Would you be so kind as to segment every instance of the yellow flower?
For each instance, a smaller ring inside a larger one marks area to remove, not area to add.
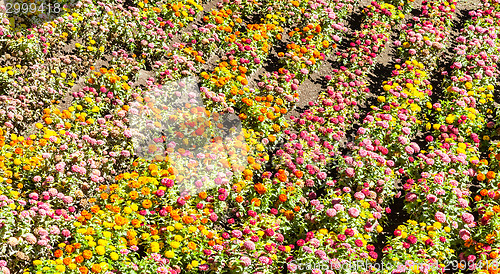
[[[66,268],[64,265],[57,265],[56,268],[57,271],[60,272],[65,272]]]
[[[179,242],[183,240],[183,237],[180,235],[175,235],[174,238],[174,240]]]
[[[115,252],[113,252],[110,254],[110,258],[115,261],[119,259],[119,254]]]
[[[384,96],[380,96],[377,98],[378,102],[384,103],[386,100],[386,98]]]
[[[174,251],[166,251],[164,255],[165,255],[165,257],[170,259],[174,257],[175,255]]]
[[[156,253],[158,253],[160,249],[159,244],[156,242],[152,242],[151,245],[151,252]]]
[[[177,223],[174,225],[175,229],[179,230],[183,228],[183,225],[181,223]]]
[[[451,124],[453,123],[455,119],[455,115],[451,114],[449,114],[446,118],[446,120],[445,118],[446,123]]]
[[[97,254],[102,255],[104,255],[106,251],[104,246],[98,245],[100,246],[98,246],[94,249],[96,249]]]
[[[426,130],[430,130],[432,126],[431,123],[428,122],[426,125]]]
[[[133,204],[130,206],[133,211],[137,211],[138,209],[138,208],[137,204]]]
[[[172,241],[170,244],[171,247],[175,249],[179,248],[180,244],[180,243],[176,241]]]

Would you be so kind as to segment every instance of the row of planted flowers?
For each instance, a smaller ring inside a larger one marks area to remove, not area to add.
[[[462,242],[467,247],[472,246],[471,232],[475,230],[476,224],[471,208],[471,193],[470,188],[476,173],[476,168],[482,165],[480,148],[482,142],[490,139],[479,140],[481,135],[488,134],[487,123],[487,115],[492,109],[492,91],[496,83],[496,61],[498,52],[488,50],[496,38],[495,16],[498,8],[495,2],[485,1],[480,9],[472,12],[472,18],[457,39],[456,53],[453,64],[443,83],[443,97],[439,103],[426,103],[431,120],[426,127],[434,132],[424,137],[429,152],[423,151],[414,158],[404,185],[405,194],[405,207],[415,221],[410,221],[397,228],[386,249],[388,256],[383,256],[389,260],[396,258],[403,260],[410,258],[413,263],[407,263],[405,268],[432,273],[442,273],[448,270],[459,272],[473,271],[479,273],[489,268],[495,272],[488,263],[491,258],[478,248],[468,254],[463,252]],[[491,243],[491,236],[487,230],[481,230]],[[476,40],[479,35],[482,39]]]

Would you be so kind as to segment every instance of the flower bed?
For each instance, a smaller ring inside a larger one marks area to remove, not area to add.
[[[498,167],[498,108],[494,102],[497,83],[499,2],[495,0],[484,0],[455,38],[453,34],[454,1],[423,1],[419,17],[411,16],[413,1],[374,1],[362,7],[357,0],[243,1],[93,1],[62,4],[61,13],[49,18],[36,14],[2,15],[0,26],[0,177],[0,273],[359,273],[442,273],[456,266],[455,272],[496,273],[491,264],[497,259]],[[393,33],[398,30],[396,64],[390,75],[381,75],[380,87],[369,82],[378,71],[377,63]],[[295,109],[305,94],[298,88],[317,72],[325,82],[305,109]],[[442,57],[449,47],[454,48],[451,65],[441,85],[433,85]],[[393,211],[406,212],[410,220],[390,220]],[[363,12],[359,27],[352,19],[356,11]],[[404,199],[404,208],[394,206],[394,199]],[[328,62],[333,63],[330,72],[321,68]],[[383,232],[397,222],[389,237]],[[377,96],[369,110],[370,101],[369,92]],[[373,265],[380,262],[386,265],[383,271]]]

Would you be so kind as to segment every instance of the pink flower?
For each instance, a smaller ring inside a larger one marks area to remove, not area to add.
[[[298,266],[296,264],[290,263],[286,265],[288,266],[287,267],[288,271],[292,272],[292,273],[296,271],[298,268]]]
[[[407,242],[411,244],[415,244],[417,242],[417,238],[413,235],[409,235],[407,239]]]
[[[245,249],[249,250],[250,251],[255,250],[255,245],[252,241],[246,240],[248,241],[245,241],[243,245]]]
[[[63,229],[61,233],[64,237],[68,237],[72,234],[71,233],[69,230],[65,229],[64,230]]]
[[[7,241],[8,244],[13,247],[17,245],[19,243],[18,239],[14,237],[10,237]]]
[[[242,256],[240,259],[245,266],[250,266],[251,262],[251,259],[250,258],[246,256]]]
[[[442,223],[446,222],[446,215],[444,213],[440,212],[436,212],[435,215],[435,220],[438,222]]]
[[[174,181],[171,179],[163,178],[161,181],[162,185],[166,186],[167,187],[172,187],[174,185]]]
[[[335,209],[331,208],[327,210],[326,211],[326,215],[330,217],[332,217],[336,216],[337,213]]]
[[[470,240],[470,234],[471,236],[470,232],[464,229],[462,229],[459,231],[459,235],[462,240],[467,241],[469,238]]]
[[[242,237],[242,232],[239,230],[233,230],[232,232],[232,236],[236,238],[238,238]]]
[[[352,168],[347,168],[346,171],[347,176],[352,177],[354,177],[355,173],[354,169]]]
[[[33,234],[29,233],[24,236],[24,237],[26,241],[30,244],[35,244],[37,240],[35,236]]]
[[[349,216],[353,217],[354,218],[358,217],[360,213],[358,209],[356,208],[349,208],[348,211]]]
[[[462,214],[462,219],[466,224],[470,224],[474,222],[474,216],[472,214],[468,213],[467,214],[466,212]]]
[[[34,200],[38,200],[39,197],[37,193],[34,192],[29,194],[29,198]]]
[[[435,195],[429,194],[426,198],[429,203],[433,203],[437,201],[437,197]]]
[[[210,215],[210,219],[213,223],[214,222],[218,220],[218,218],[217,214],[213,213],[211,213]]]

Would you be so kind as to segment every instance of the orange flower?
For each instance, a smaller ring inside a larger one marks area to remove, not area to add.
[[[89,271],[87,267],[83,266],[81,267],[79,267],[79,269],[80,273],[85,274],[87,274]]]
[[[55,257],[58,258],[62,257],[63,253],[63,251],[59,249],[55,251],[54,254]]]
[[[302,178],[303,176],[303,172],[299,170],[296,170],[294,173],[294,175],[298,178]]]
[[[477,176],[477,180],[480,181],[484,181],[485,179],[485,175],[483,173],[479,173]]]
[[[284,194],[280,194],[279,197],[279,201],[284,202],[287,200],[287,196]]]
[[[243,202],[244,198],[241,196],[237,196],[235,200],[237,200],[235,201],[239,203]]]
[[[183,215],[182,220],[185,224],[190,224],[194,222],[194,219],[192,217],[188,216],[184,216]]]
[[[92,258],[92,252],[89,250],[84,250],[82,256],[84,257],[82,258],[88,259]]]
[[[257,183],[254,187],[255,191],[256,191],[260,194],[264,194],[267,190],[265,186],[263,184],[259,183]]]
[[[102,270],[101,266],[98,264],[93,264],[92,269],[91,267],[92,272],[96,273],[100,273]]]
[[[130,198],[133,200],[137,199],[138,197],[138,192],[136,191],[131,191],[129,194]]]
[[[486,196],[488,194],[488,190],[484,189],[483,188],[480,192],[481,197],[482,196]]]
[[[498,252],[494,251],[489,254],[489,255],[491,259],[496,259],[498,256]]]
[[[138,219],[133,219],[131,222],[131,224],[135,227],[139,227],[141,223]]]
[[[253,204],[258,207],[262,204],[261,203],[260,199],[256,198],[254,198],[251,200],[251,204]]]
[[[281,182],[285,182],[287,181],[287,177],[286,174],[282,173],[279,173],[277,177],[278,177],[278,178]]]
[[[65,249],[67,253],[71,253],[75,250],[74,246],[70,245],[66,245]]]
[[[120,226],[122,226],[128,223],[128,220],[125,218],[119,215],[118,215],[116,216],[115,217],[115,223]]]
[[[289,221],[293,220],[294,216],[294,215],[293,211],[289,210],[286,210],[284,214],[288,221],[289,219]]]
[[[196,245],[194,242],[189,242],[188,244],[188,248],[192,249],[190,250],[195,250],[197,246]]]
[[[152,206],[152,202],[148,199],[147,199],[142,202],[142,206],[147,209],[148,209]]]
[[[491,171],[488,171],[486,175],[487,178],[491,180],[492,179],[494,179],[496,175],[495,172]]]
[[[63,263],[66,265],[67,265],[71,264],[72,260],[70,257],[67,257],[63,259]]]

